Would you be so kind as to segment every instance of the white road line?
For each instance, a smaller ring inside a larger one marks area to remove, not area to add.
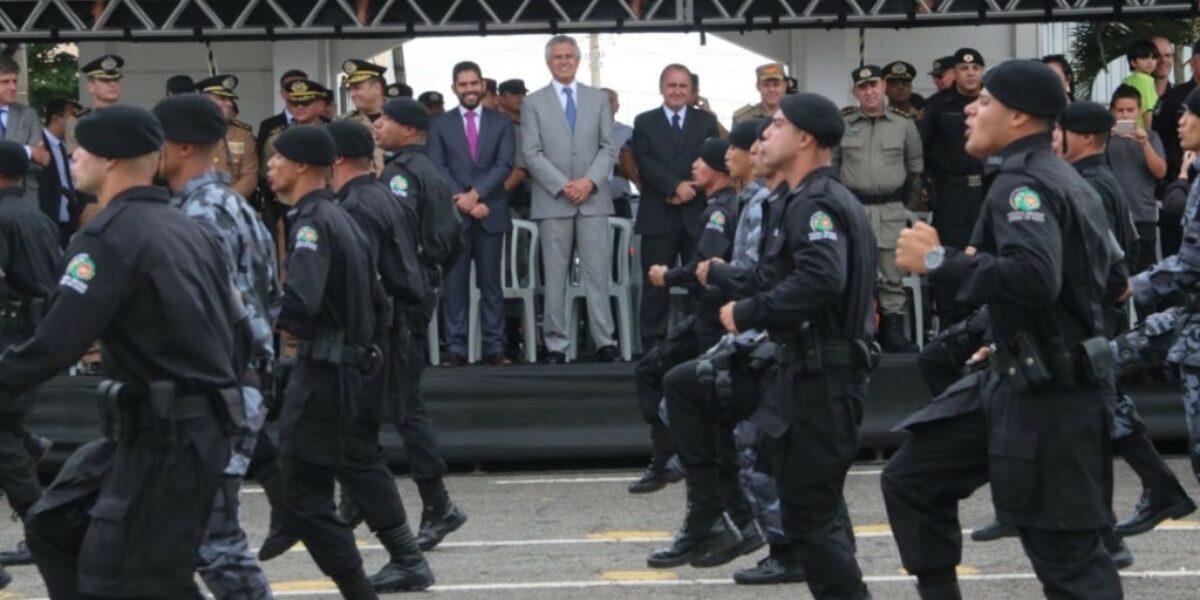
[[[610,476],[608,477],[571,477],[549,478],[503,479],[492,481],[493,485],[521,485],[554,484],[599,483],[626,483],[638,480],[637,476]],[[881,474],[882,470],[859,470],[848,472],[849,476],[876,476]]]

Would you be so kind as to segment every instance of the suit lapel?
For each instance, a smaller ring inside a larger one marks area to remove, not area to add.
[[[462,149],[467,162],[471,162],[470,152],[463,121],[464,117],[464,109],[460,106],[445,115],[450,121],[451,135],[457,137],[459,143],[455,144],[449,144],[450,146]]]

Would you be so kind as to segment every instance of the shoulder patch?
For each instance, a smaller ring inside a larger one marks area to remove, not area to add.
[[[406,176],[402,175],[395,175],[389,180],[388,185],[390,189],[396,196],[407,197],[407,191],[409,186],[409,182]]]
[[[838,236],[833,219],[828,213],[822,210],[818,210],[811,215],[809,222],[810,231],[808,237],[810,241],[825,240],[837,240]]]
[[[1006,217],[1009,223],[1021,221],[1043,222],[1045,216],[1042,210],[1042,203],[1040,195],[1035,189],[1029,186],[1019,186],[1010,195],[1009,204],[1012,209]]]
[[[721,232],[725,232],[725,227],[727,220],[726,216],[721,210],[715,210],[710,216],[706,224],[706,229],[713,229]]]
[[[78,253],[69,260],[65,272],[60,280],[59,285],[73,290],[81,294],[86,293],[90,282],[96,274],[96,264],[88,253]]]
[[[303,226],[297,231],[295,249],[302,249],[317,250],[318,246],[319,236],[315,228],[308,226]]]

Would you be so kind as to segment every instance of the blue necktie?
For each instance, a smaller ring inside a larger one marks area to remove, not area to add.
[[[564,87],[563,92],[566,96],[565,112],[566,118],[572,132],[574,134],[576,122],[576,105],[573,98],[573,90],[568,87]]]
[[[6,136],[7,128],[7,121],[8,107],[3,107],[5,108],[0,108],[0,139],[2,139]]]

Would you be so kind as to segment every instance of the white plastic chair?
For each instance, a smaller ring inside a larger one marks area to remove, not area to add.
[[[616,324],[622,358],[625,362],[632,360],[633,348],[633,321],[635,316],[632,305],[631,261],[628,257],[631,247],[633,232],[632,222],[627,219],[610,217],[609,222],[611,238],[615,241],[610,250],[613,254],[613,271],[610,278],[609,295],[617,300]],[[567,286],[565,315],[568,331],[569,343],[566,354],[567,360],[571,361],[576,359],[579,343],[579,328],[574,306],[586,296],[577,270],[573,269],[571,280]],[[573,261],[573,266],[578,260],[577,255]]]
[[[428,358],[432,366],[440,366],[440,351],[439,346],[440,340],[439,329],[440,297],[438,303],[435,305],[433,313],[427,328]]]
[[[912,301],[904,316],[904,326],[906,331],[913,331],[913,339],[919,349],[923,349],[925,331],[924,326],[924,307],[922,287],[922,278],[915,274],[911,274],[901,280],[902,287],[910,291],[912,295]],[[910,325],[915,318],[915,329]]]
[[[536,223],[524,220],[513,220],[513,229],[505,235],[501,261],[502,292],[504,299],[516,299],[522,302],[522,323],[526,360],[530,363],[536,363],[537,337],[537,326],[535,308],[535,296],[538,290],[538,268],[539,232]],[[476,283],[475,267],[473,263],[470,281],[468,359],[472,363],[480,361],[482,353],[482,342],[480,308],[481,295]],[[521,240],[528,238],[528,245],[522,253]]]

